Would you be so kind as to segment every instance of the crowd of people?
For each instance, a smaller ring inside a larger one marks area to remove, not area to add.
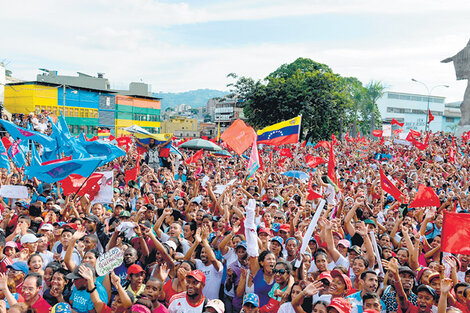
[[[134,144],[126,154],[102,167],[97,171],[114,171],[114,195],[112,203],[96,203],[87,197],[64,196],[60,183],[48,184],[24,175],[21,169],[11,166],[11,172],[2,171],[1,185],[25,185],[29,192],[29,199],[1,198],[0,275],[0,312],[53,312],[104,313],[111,312],[204,313],[278,313],[470,312],[470,256],[441,253],[441,233],[444,210],[455,210],[463,215],[469,211],[468,143],[443,133],[428,134],[429,145],[424,151],[404,142],[339,140],[333,146],[336,162],[334,183],[327,175],[327,162],[311,169],[305,162],[306,155],[329,159],[329,148],[298,143],[281,147],[290,149],[292,157],[281,157],[278,148],[265,145],[259,148],[262,167],[247,180],[247,159],[239,156],[221,157],[207,151],[192,163],[186,162],[194,150],[155,159],[155,151],[161,149],[152,138],[146,148],[150,151],[139,157]],[[432,187],[440,199],[440,207],[407,208],[406,204],[413,199],[420,184]],[[108,274],[99,276],[95,268],[98,258],[117,246],[123,253],[123,262]],[[406,199],[395,199],[381,188],[379,167],[403,194]],[[305,237],[316,210],[323,210],[311,237]],[[126,182],[125,173],[136,166],[140,162],[138,179]],[[310,180],[281,175],[287,171],[301,171],[309,174]],[[459,149],[453,162],[449,162],[448,147],[454,143]],[[308,201],[312,190],[321,196]]]

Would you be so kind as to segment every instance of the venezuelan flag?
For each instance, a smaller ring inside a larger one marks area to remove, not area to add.
[[[149,144],[151,138],[155,139],[156,144],[159,145],[166,142],[171,139],[172,139],[173,135],[172,133],[156,134],[147,134],[135,133],[134,135],[141,143],[145,144]],[[168,157],[170,152],[171,144],[171,140],[167,145],[160,150],[160,157]],[[137,143],[137,149],[140,154],[144,153],[146,149],[141,146],[141,145]]]
[[[301,122],[301,116],[296,116],[298,117],[269,126],[257,131],[257,140],[258,144],[274,145],[275,146],[293,143],[297,143],[299,139],[300,128]]]
[[[98,137],[109,137],[110,135],[111,134],[109,129],[99,128],[98,129]]]

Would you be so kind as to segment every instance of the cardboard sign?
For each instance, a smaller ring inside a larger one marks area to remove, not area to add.
[[[28,191],[26,186],[6,185],[4,185],[0,187],[0,196],[5,197],[3,198],[18,199],[27,199],[29,198]]]
[[[96,262],[96,271],[98,276],[102,276],[106,275],[112,271],[114,269],[118,267],[122,264],[123,260],[123,253],[121,249],[116,247],[115,247],[99,257]]]
[[[109,171],[105,172],[96,172],[102,174],[103,174],[103,176],[98,183],[100,185],[100,189],[98,193],[95,197],[92,202],[92,204],[97,203],[112,203],[113,197],[113,171]]]

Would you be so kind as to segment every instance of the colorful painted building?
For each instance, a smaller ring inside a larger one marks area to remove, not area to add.
[[[141,83],[131,83],[129,90],[118,91],[109,89],[109,81],[101,76],[93,77],[80,73],[79,77],[67,76],[58,76],[56,71],[43,70],[48,74],[38,75],[38,81],[7,84],[5,88],[5,100],[4,107],[11,113],[22,113],[26,115],[32,112],[38,114],[45,110],[56,116],[63,112],[72,134],[78,134],[82,132],[89,136],[97,135],[98,127],[110,129],[111,134],[116,136],[126,133],[121,129],[135,124],[144,128],[153,133],[160,133],[160,121],[161,99],[150,96],[145,90],[148,85]]]

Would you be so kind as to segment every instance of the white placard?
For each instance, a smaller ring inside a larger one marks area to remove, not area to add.
[[[29,198],[28,191],[26,186],[6,185],[4,185],[0,187],[0,196],[5,197],[3,198],[18,199],[27,199]]]
[[[95,197],[92,202],[92,204],[97,203],[112,203],[113,199],[113,171],[108,171],[106,172],[96,172],[103,174],[103,176],[98,183],[100,185],[100,189],[98,193]]]
[[[319,205],[318,205],[314,215],[302,240],[302,244],[300,250],[299,256],[302,257],[303,253],[305,252],[309,242],[314,230],[316,227],[323,210],[323,208],[326,202],[324,199],[321,199]],[[296,269],[297,268],[299,267],[301,263],[301,259],[297,259],[295,265]]]
[[[115,247],[99,257],[96,262],[96,271],[98,276],[102,276],[106,275],[112,271],[114,269],[122,264],[123,260],[123,253],[121,249],[117,247]]]

